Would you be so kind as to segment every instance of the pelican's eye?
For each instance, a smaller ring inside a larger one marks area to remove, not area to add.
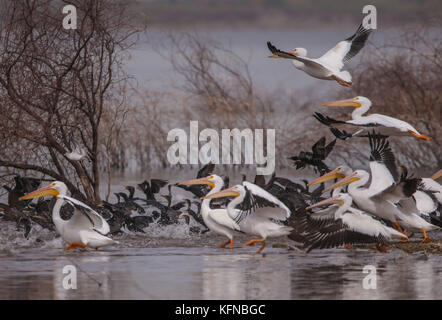
[[[208,178],[209,179],[213,179],[215,177],[213,175]]]

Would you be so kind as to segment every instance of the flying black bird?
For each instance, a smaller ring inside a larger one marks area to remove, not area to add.
[[[314,144],[312,148],[312,152],[308,151],[300,151],[298,155],[289,158],[294,161],[297,169],[305,168],[307,165],[313,166],[316,173],[324,174],[330,171],[326,164],[323,162],[331,152],[336,142],[336,139],[331,142],[327,145],[325,145],[326,140],[324,136]]]

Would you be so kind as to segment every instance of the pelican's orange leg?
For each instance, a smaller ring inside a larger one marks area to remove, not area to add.
[[[341,80],[334,75],[330,76],[337,82],[341,85],[347,87],[349,87],[353,85],[353,83],[352,82],[348,82]]]
[[[424,240],[423,238],[422,243],[429,243],[431,241],[429,237],[428,237],[424,228],[420,229],[422,230],[424,235]]]
[[[402,242],[409,242],[408,237],[408,235],[406,231],[400,227],[399,223],[397,222],[393,222],[392,224],[394,229],[402,233],[407,237],[398,239]]]
[[[428,137],[422,134],[418,134],[415,132],[411,130],[408,130],[408,132],[417,138],[422,139],[429,141],[431,141],[431,138]]]
[[[265,243],[266,239],[264,238],[260,238],[262,239],[253,239],[249,241],[242,245],[244,246],[248,246],[252,245],[257,242],[262,242],[262,246],[258,249],[256,253],[260,253],[265,247],[266,245]]]
[[[346,244],[345,247],[347,249],[352,249],[351,245],[350,244]]]
[[[227,245],[230,244],[232,247],[233,243],[233,242],[230,238],[229,240],[219,246],[219,248],[223,248]]]
[[[400,232],[403,233],[403,232],[400,226],[397,222],[393,222],[392,225],[395,230]]]
[[[387,250],[386,249],[381,242],[377,243],[376,246],[377,250],[383,253],[387,253]]]
[[[87,246],[87,245],[83,243],[73,242],[71,243],[70,243],[66,249],[66,250],[70,250],[75,249],[79,247],[83,248]]]

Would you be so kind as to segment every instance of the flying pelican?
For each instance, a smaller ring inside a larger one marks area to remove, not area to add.
[[[404,136],[411,135],[417,138],[427,140],[431,140],[430,138],[420,133],[412,126],[406,122],[392,117],[380,114],[371,114],[366,116],[362,116],[371,108],[372,102],[367,98],[362,96],[358,96],[350,99],[336,101],[322,104],[323,106],[354,107],[355,109],[352,113],[352,120],[342,121],[327,117],[320,113],[316,112],[314,116],[317,120],[326,125],[333,128],[344,125],[350,125],[364,128],[348,135],[346,137],[358,136],[365,132],[367,128],[371,128],[376,127],[376,130],[381,134],[387,136]]]
[[[383,244],[394,237],[401,238],[407,238],[403,234],[387,226],[383,225],[380,221],[376,220],[362,211],[351,207],[352,202],[352,198],[349,194],[341,193],[330,198],[319,202],[306,208],[309,209],[330,204],[337,204],[338,206],[334,211],[334,216],[329,223],[321,229],[306,236],[306,247],[308,247],[307,253],[315,248],[327,248],[357,243],[366,243],[377,242],[377,249],[382,252],[386,251]]]
[[[229,197],[234,196],[233,200],[228,203],[227,210],[228,214],[232,220],[239,225],[241,231],[247,234],[261,236],[261,239],[253,239],[245,243],[243,246],[253,245],[257,242],[263,243],[256,253],[260,253],[265,247],[265,242],[267,237],[276,237],[289,235],[293,228],[281,225],[270,220],[270,219],[283,221],[290,217],[290,210],[280,201],[275,197],[263,189],[256,185],[246,181],[241,185],[236,185],[231,188],[215,193],[208,195],[202,198],[207,199]],[[241,208],[235,208],[241,204]]]
[[[104,235],[109,234],[110,228],[107,222],[94,210],[85,204],[73,198],[67,196],[67,186],[62,182],[56,181],[45,187],[41,188],[21,197],[20,200],[30,199],[43,197],[48,195],[57,197],[52,213],[52,219],[58,232],[65,241],[69,244],[66,250],[74,249],[79,247],[83,248],[87,246],[95,249],[119,243]],[[69,220],[63,220],[60,215],[60,211],[66,203],[74,208],[74,213]]]
[[[350,73],[347,71],[341,71],[344,65],[344,63],[356,55],[363,47],[372,29],[367,29],[361,24],[354,35],[338,43],[331,49],[322,56],[320,58],[314,59],[307,57],[307,50],[304,48],[296,48],[287,52],[282,51],[276,48],[271,42],[267,42],[267,46],[273,55],[268,58],[280,58],[293,59],[292,63],[296,68],[305,72],[311,76],[320,79],[337,81],[339,84],[347,87],[353,85]]]
[[[239,232],[240,228],[236,222],[232,220],[228,214],[227,209],[210,209],[210,198],[205,198],[201,205],[201,215],[206,226],[213,232],[226,236],[229,240],[219,246],[223,248],[230,243],[230,249],[233,249],[234,242],[233,238],[235,230]],[[211,188],[210,192],[205,196],[207,197],[221,191],[224,185],[223,179],[219,175],[212,174],[210,176],[178,183],[178,185],[183,185],[187,186],[192,185],[207,185]]]

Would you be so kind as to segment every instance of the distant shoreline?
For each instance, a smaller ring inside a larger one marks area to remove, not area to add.
[[[276,1],[270,4],[264,1],[244,0],[240,2],[226,0],[208,2],[204,0],[169,1],[165,0],[157,1],[153,0],[149,1],[138,0],[131,8],[131,12],[139,23],[147,24],[150,28],[159,30],[170,29],[206,29],[210,30],[219,29],[231,30],[236,28],[249,29],[292,29],[296,28],[309,29],[322,29],[331,25],[337,28],[348,28],[360,23],[363,17],[362,9],[367,3],[363,1],[355,1],[351,3],[343,0],[337,0],[333,2],[321,1],[310,3],[302,1],[284,2]],[[389,2],[371,1],[377,10],[377,21],[380,28],[391,28],[409,26],[435,25],[440,24],[442,5],[436,1],[417,1],[412,0],[405,4],[394,1]]]

